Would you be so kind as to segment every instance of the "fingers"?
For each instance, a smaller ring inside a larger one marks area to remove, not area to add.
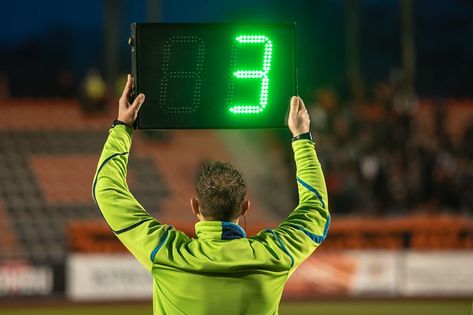
[[[130,93],[131,87],[132,89],[133,80],[131,75],[129,73],[127,76],[127,81],[121,96],[122,99],[126,99]]]
[[[299,100],[297,96],[293,96],[291,99],[290,104],[290,114],[297,114],[299,105]]]
[[[138,111],[143,103],[145,99],[145,95],[142,93],[135,98],[135,99],[131,106],[132,107],[136,109]]]
[[[291,98],[290,105],[290,113],[295,114],[302,112],[308,113],[304,103],[302,99],[298,96],[294,96]]]

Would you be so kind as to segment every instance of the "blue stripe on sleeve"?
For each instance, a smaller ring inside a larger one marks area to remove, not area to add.
[[[310,191],[314,193],[321,203],[323,209],[325,209],[325,204],[321,195],[316,189],[301,179],[302,178],[297,177],[296,178],[299,183]]]
[[[98,169],[96,176],[93,183],[93,188],[92,190],[94,202],[98,205],[98,203],[96,199],[96,191],[95,193],[98,177],[100,172],[105,165],[112,159],[117,156],[125,155],[129,153],[130,152],[123,152],[121,153],[116,153],[110,156],[104,160]]]
[[[118,230],[111,230],[116,234],[120,234],[124,232],[126,232],[135,228],[141,225],[142,223],[153,220],[152,218],[147,218],[132,225],[128,227]]]
[[[283,243],[282,241],[276,233],[271,229],[269,229],[265,230],[271,233],[275,236],[277,241],[278,241],[280,248],[290,257],[291,261],[291,268],[293,267],[294,263],[294,259],[292,255],[289,252],[286,247]]]
[[[327,221],[325,225],[323,235],[318,235],[309,231],[306,229],[298,225],[294,224],[290,224],[288,225],[292,227],[298,229],[302,231],[313,241],[319,244],[320,244],[326,239],[328,231],[330,224],[330,220],[331,220],[330,216],[328,216]]]
[[[172,227],[173,226],[169,226],[164,233],[160,240],[158,244],[153,250],[150,255],[151,262],[154,262],[156,255],[160,249],[164,244],[168,237],[169,231]]]

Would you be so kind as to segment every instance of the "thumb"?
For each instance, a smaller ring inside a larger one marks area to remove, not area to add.
[[[145,95],[142,93],[135,98],[135,99],[131,106],[137,110],[139,110],[145,99]]]

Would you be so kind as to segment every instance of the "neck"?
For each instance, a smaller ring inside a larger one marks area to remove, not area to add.
[[[199,221],[221,221],[223,220],[219,220],[212,218],[198,217]],[[239,218],[232,220],[227,220],[224,222],[231,222],[237,224],[239,224]]]

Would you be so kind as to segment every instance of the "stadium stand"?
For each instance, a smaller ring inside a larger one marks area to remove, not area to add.
[[[3,231],[0,235],[0,256],[2,259],[7,257],[8,258],[18,258],[22,256],[22,247],[19,246],[18,241],[16,234],[13,230],[9,217],[5,210],[4,204],[0,204],[0,231]]]
[[[99,213],[91,201],[91,185],[99,155],[105,139],[107,128],[111,120],[106,114],[102,116],[88,117],[83,115],[77,102],[54,101],[30,101],[20,100],[1,105],[5,120],[0,132],[0,186],[1,200],[4,206],[0,214],[10,220],[1,220],[3,225],[9,224],[3,231],[16,231],[20,250],[32,261],[39,262],[64,261],[67,245],[66,231],[69,221],[99,219]],[[144,206],[157,206],[165,193],[161,179],[153,167],[150,159],[140,158],[131,160],[129,178],[131,187]],[[2,233],[2,242],[11,245],[12,233]],[[2,250],[2,255],[9,255],[14,258],[13,254]],[[139,177],[141,181],[135,181],[134,177]]]
[[[90,188],[99,153],[106,137],[108,127],[114,116],[114,109],[92,115],[84,115],[77,100],[12,100],[0,104],[3,120],[0,129],[0,210],[2,258],[24,257],[36,262],[59,262],[64,260],[69,246],[80,251],[85,248],[114,252],[121,245],[95,244],[98,239],[104,239],[104,223],[91,199]],[[244,174],[249,174],[252,211],[249,215],[249,230],[254,232],[261,227],[275,225],[290,209],[287,205],[294,204],[293,196],[280,188],[293,189],[286,184],[293,181],[293,174],[288,172],[290,157],[283,156],[288,144],[275,141],[275,136],[262,133],[257,137],[251,136],[258,142],[257,147],[244,147],[245,141],[222,131],[174,131],[170,132],[140,132],[135,135],[128,177],[130,187],[142,205],[163,222],[174,224],[191,234],[194,218],[189,210],[188,198],[193,192],[192,181],[201,162],[212,159],[228,160],[242,166]],[[343,134],[336,123],[333,129],[320,131],[319,155],[324,163],[335,216],[345,213],[354,215],[363,213],[405,215],[415,211],[425,213],[449,204],[427,202],[414,204],[416,208],[409,208],[409,202],[394,209],[383,210],[378,195],[352,199],[343,191],[350,187],[366,188],[373,184],[372,179],[363,177],[359,167],[361,161],[345,161],[350,155],[344,156]],[[445,131],[458,149],[454,162],[468,161],[467,148],[462,147],[467,141],[467,131],[473,118],[473,107],[468,103],[450,102],[447,107]],[[436,106],[430,102],[422,102],[411,117],[413,125],[427,135],[435,133]],[[367,107],[359,110],[371,113],[359,115],[369,127],[368,138],[376,139],[375,135],[392,113],[385,106],[373,112],[385,113],[378,117],[372,114],[373,108]],[[454,183],[465,189],[459,193],[463,204],[457,208],[445,207],[451,212],[470,213],[468,186],[463,184],[469,171],[468,165],[463,165],[464,174],[456,170]],[[369,151],[360,150],[360,160],[371,154],[382,158],[375,144]],[[260,179],[253,175],[261,172],[260,163],[272,165],[270,174],[260,174]],[[335,224],[333,233],[352,235],[354,229],[344,228],[340,230]],[[349,245],[329,239],[326,247],[338,248]],[[271,150],[271,160],[267,160],[263,153],[251,154],[258,147],[262,150]],[[363,135],[354,127],[355,146],[363,141]],[[400,140],[390,152],[407,149]],[[335,117],[346,117],[346,113],[340,109]],[[443,150],[432,151],[433,156],[440,157]],[[394,160],[394,164],[388,171],[393,172],[398,161]],[[93,236],[81,238],[79,233]],[[401,128],[395,123],[391,128]],[[331,148],[330,143],[339,143]],[[435,249],[443,246],[434,244]],[[365,210],[375,207],[372,212]],[[264,156],[260,161],[256,156]],[[421,241],[419,247],[426,246]]]

